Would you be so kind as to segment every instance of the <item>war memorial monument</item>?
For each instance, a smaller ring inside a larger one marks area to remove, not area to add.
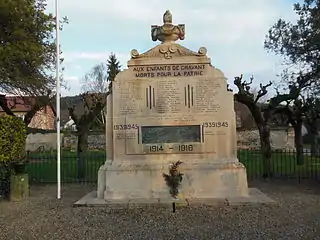
[[[168,171],[168,165],[178,161],[183,161],[179,169],[184,174],[179,191],[181,196],[188,202],[197,201],[211,201],[215,199],[226,199],[230,202],[268,202],[273,201],[256,189],[248,189],[246,170],[243,164],[239,162],[237,157],[236,122],[234,107],[233,93],[227,90],[227,80],[223,73],[212,65],[206,49],[202,46],[196,53],[180,45],[176,41],[185,39],[185,24],[173,25],[171,13],[167,10],[163,16],[163,26],[151,26],[151,36],[153,41],[161,41],[159,45],[141,54],[135,49],[131,51],[131,58],[128,62],[128,68],[118,74],[113,83],[112,92],[107,99],[107,119],[106,123],[107,157],[105,164],[99,169],[97,191],[90,193],[76,203],[81,204],[144,203],[158,203],[172,201],[163,174]]]

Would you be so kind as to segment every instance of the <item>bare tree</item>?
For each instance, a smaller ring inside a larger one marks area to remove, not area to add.
[[[82,80],[82,92],[85,93],[99,93],[97,94],[107,93],[108,91],[109,86],[110,82],[108,80],[108,69],[106,64],[105,63],[101,63],[96,65],[91,69],[91,71],[86,74],[85,75]],[[105,109],[102,109],[100,114],[96,118],[101,124],[105,124]],[[88,107],[89,109],[89,106],[85,106]]]
[[[82,80],[82,92],[101,93],[106,93],[108,89],[109,82],[108,81],[108,73],[107,66],[105,63],[101,63],[96,65],[86,74],[85,75]]]
[[[304,86],[305,82],[303,81],[297,81],[297,85],[289,85],[289,92],[284,94],[277,93],[277,95],[273,97],[265,104],[258,104],[259,100],[268,93],[268,89],[272,84],[271,80],[267,85],[260,84],[260,89],[255,96],[251,89],[251,85],[253,81],[253,77],[250,78],[250,81],[243,80],[243,74],[239,77],[235,77],[234,82],[238,89],[238,93],[234,94],[235,100],[246,105],[250,111],[257,126],[259,132],[260,138],[261,152],[263,157],[264,173],[265,178],[272,176],[271,167],[271,152],[270,133],[270,129],[269,122],[274,113],[281,103],[294,100],[298,98],[301,90]]]

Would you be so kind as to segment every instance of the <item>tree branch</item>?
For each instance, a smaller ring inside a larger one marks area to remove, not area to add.
[[[293,109],[288,105],[281,105],[283,106],[279,106],[275,109],[274,109],[273,113],[274,115],[279,114],[284,115],[288,117],[288,121],[290,122],[292,126],[295,126],[296,122],[295,119],[294,115],[295,116]]]
[[[239,101],[242,101],[242,103],[249,102],[252,104],[256,104],[259,100],[260,98],[264,96],[268,93],[267,88],[271,86],[272,84],[271,80],[267,85],[260,84],[260,91],[259,89],[258,94],[255,98],[254,95],[251,91],[251,86],[250,86],[253,82],[253,76],[250,77],[250,81],[248,82],[244,80],[243,79],[243,74],[241,74],[240,77],[235,77],[234,79],[234,83],[237,87],[239,91],[238,92],[236,95],[238,95]]]
[[[227,84],[227,91],[229,92],[233,92],[233,90],[231,89],[229,84]],[[108,95],[109,95],[109,94],[108,93]]]
[[[259,90],[257,95],[254,101],[256,103],[258,102],[260,98],[264,96],[268,93],[267,88],[271,86],[272,84],[271,80],[268,84],[264,85],[261,82],[260,85],[260,90]]]

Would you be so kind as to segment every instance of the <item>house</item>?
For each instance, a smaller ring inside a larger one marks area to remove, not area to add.
[[[76,131],[76,126],[74,120],[70,117],[69,116],[69,121],[68,121],[63,125],[63,129],[66,130]]]
[[[33,128],[47,130],[51,130],[55,129],[55,119],[56,113],[54,107],[50,104],[45,106],[35,114],[28,126],[28,127]],[[26,114],[32,109],[32,107],[35,103],[35,99],[34,97],[26,96],[6,96],[7,104],[7,105],[15,115],[15,116],[20,117],[24,119]],[[2,108],[0,106],[0,115],[6,114]]]

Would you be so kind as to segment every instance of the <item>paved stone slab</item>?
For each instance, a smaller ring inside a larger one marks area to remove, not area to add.
[[[270,198],[265,194],[259,190],[255,188],[249,188],[249,197],[245,197],[225,198],[218,198],[210,199],[212,198],[200,199],[193,199],[187,200],[190,206],[191,205],[197,204],[210,205],[225,205],[230,206],[235,205],[239,205],[260,204],[269,204],[276,203],[275,201]]]
[[[176,202],[176,207],[183,206],[202,205],[225,206],[241,205],[258,204],[272,204],[277,203],[265,194],[256,188],[249,188],[249,197],[229,198],[203,198],[195,199],[197,198],[189,199],[175,199],[165,198],[163,199],[159,198],[143,199],[141,198],[125,200],[117,200],[107,201],[103,199],[97,199],[97,191],[93,191],[86,195],[75,203],[73,204],[76,206],[104,206],[125,208],[132,207],[138,207],[154,205],[166,205],[171,206],[172,202]]]

